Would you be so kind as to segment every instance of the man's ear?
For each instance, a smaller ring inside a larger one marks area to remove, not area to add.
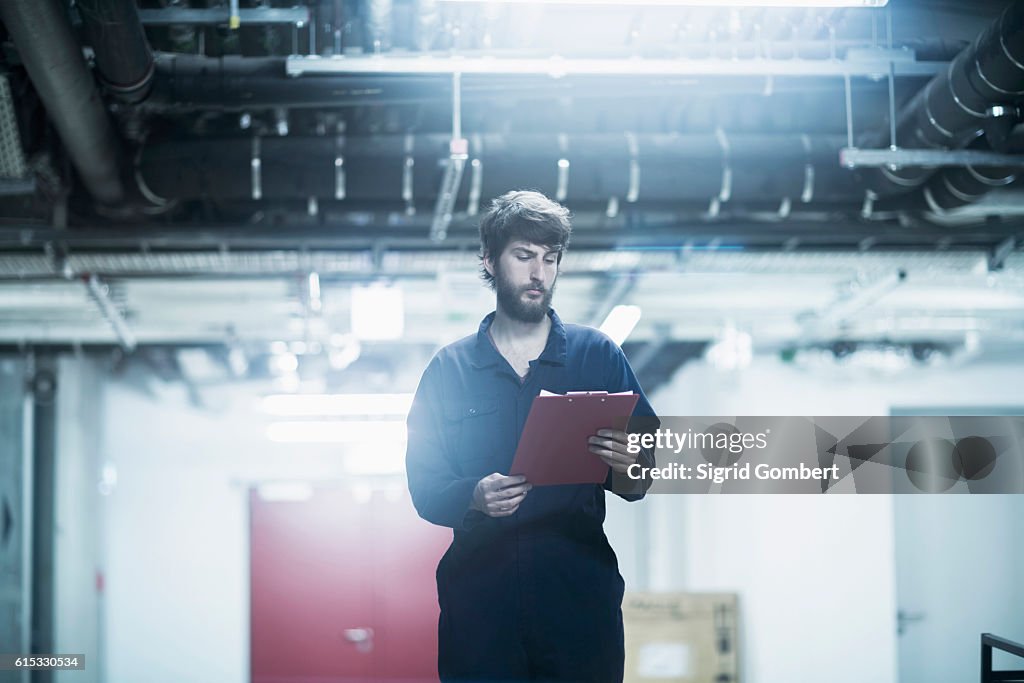
[[[494,277],[494,264],[488,251],[485,251],[483,257],[483,263],[484,267],[488,274]]]

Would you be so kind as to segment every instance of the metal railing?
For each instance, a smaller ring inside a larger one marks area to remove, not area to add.
[[[1008,652],[1024,659],[1024,645],[995,636],[984,632],[981,636],[981,683],[988,683],[1012,681],[1024,682],[1024,670],[1007,670],[993,671],[992,658],[993,648]]]

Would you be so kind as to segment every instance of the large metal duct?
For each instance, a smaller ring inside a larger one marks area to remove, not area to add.
[[[154,60],[134,0],[78,0],[77,4],[85,35],[95,54],[96,66],[102,81],[111,94],[125,102],[136,102],[146,97],[153,76]]]
[[[80,47],[73,34],[63,6],[58,0],[3,0],[0,4],[0,16],[17,48],[23,63],[80,176],[90,193],[99,201],[110,204],[119,202],[125,197],[120,175],[115,134]]]
[[[964,165],[966,166],[945,168],[932,175],[920,194],[926,211],[938,214],[976,202],[993,190],[1009,185],[1017,179],[1014,168]],[[985,137],[979,137],[969,148],[989,152],[993,152]]]
[[[607,203],[613,198],[624,207],[632,203],[669,205],[684,202],[725,205],[729,201],[767,202],[772,207],[817,203],[857,204],[861,193],[851,174],[834,163],[844,140],[843,136],[759,135],[665,135],[619,133],[597,135],[513,134],[469,134],[469,159],[457,201],[460,210],[482,197],[495,196],[511,188],[528,186],[575,205]],[[449,152],[450,135],[443,134],[358,137],[275,137],[192,140],[155,143],[144,148],[137,170],[149,192],[166,199],[271,199],[342,198],[347,202],[428,204],[437,197]]]
[[[947,71],[938,75],[909,102],[898,117],[897,144],[902,147],[943,149],[960,148],[971,142],[983,128],[991,107],[1012,104],[1024,97],[1024,0],[1017,0],[1006,8],[999,18],[951,62]],[[864,171],[863,177],[868,186],[881,197],[906,193],[922,186],[935,170],[916,167],[893,169],[883,167]],[[888,145],[888,135],[872,139],[870,146]]]
[[[992,191],[1012,184],[1017,178],[1017,169],[1010,167],[969,165],[946,167],[937,170],[930,176],[921,191],[906,195],[893,196],[874,205],[873,209],[883,213],[893,211],[924,212],[941,215],[953,210],[979,202]],[[980,152],[993,152],[1018,154],[1024,151],[1024,146],[1018,137],[1012,144],[993,149],[991,137],[986,135],[978,137],[966,148]]]
[[[392,104],[434,104],[449,108],[452,100],[452,80],[450,75],[395,73],[328,73],[295,77],[287,74],[288,58],[224,56],[219,58],[177,53],[156,53],[155,75],[150,95],[137,105],[150,111],[177,112],[210,110],[233,111],[285,108],[330,108]],[[561,79],[492,77],[478,74],[465,76],[460,80],[463,105],[480,104],[492,106],[495,99],[513,97],[520,101],[568,96],[577,100],[638,97],[669,96],[663,86],[663,77],[641,76],[618,79],[614,90],[609,90],[607,80],[597,76],[568,76]],[[718,79],[713,83],[716,93],[747,93],[763,99],[765,80],[760,75],[743,78]],[[835,86],[817,80],[810,82],[781,78],[774,86],[777,94],[817,89],[831,97],[835,94]],[[694,79],[692,86],[696,91],[712,77]]]

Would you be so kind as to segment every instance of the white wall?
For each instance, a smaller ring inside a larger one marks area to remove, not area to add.
[[[736,495],[732,496],[660,495],[650,501],[655,520],[650,572],[652,590],[737,591],[741,601],[741,664],[745,683],[826,679],[832,682],[896,681],[898,643],[894,634],[897,605],[893,497],[876,495],[796,496]],[[745,370],[725,375],[702,363],[687,364],[651,401],[662,415],[885,415],[897,407],[1010,406],[1024,405],[1024,366],[980,363],[960,368],[913,368],[900,375],[875,375],[803,370],[762,354]]]
[[[149,381],[151,396],[141,392],[139,378],[109,382],[100,395],[103,404],[102,455],[117,466],[118,486],[106,500],[106,611],[105,653],[109,681],[244,683],[248,678],[248,575],[247,482],[268,479],[337,479],[345,476],[337,448],[276,445],[264,438],[265,420],[234,403],[219,411],[193,408],[182,387]],[[745,683],[814,680],[826,672],[830,681],[895,681],[897,647],[893,633],[896,606],[892,500],[883,496],[689,496],[661,495],[637,505],[610,500],[607,527],[629,589],[739,592],[741,599],[742,666]],[[915,373],[895,379],[842,379],[804,372],[760,356],[749,370],[727,378],[700,364],[688,365],[651,399],[660,414],[887,414],[892,406],[1011,404],[1024,384],[1024,368],[1007,365]]]
[[[107,603],[105,652],[109,682],[181,683],[242,683],[249,680],[248,482],[264,480],[336,479],[342,475],[336,450],[273,444],[264,435],[266,421],[250,411],[246,401],[219,411],[199,409],[189,403],[182,387],[150,382],[154,395],[149,397],[130,384],[116,381],[105,386],[104,455],[117,466],[118,484],[107,500]]]

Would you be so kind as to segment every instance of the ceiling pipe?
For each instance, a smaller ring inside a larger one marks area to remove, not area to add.
[[[86,39],[93,49],[100,79],[108,91],[119,100],[130,103],[137,102],[145,98],[148,93],[154,73],[154,60],[134,0],[78,0],[77,4]]]
[[[341,108],[373,105],[442,104],[451,101],[451,74],[355,73],[337,73],[298,78],[287,74],[287,58],[226,56],[218,58],[178,53],[157,53],[154,79],[150,95],[136,106],[148,112],[234,111],[249,112],[260,109],[291,108]],[[609,97],[608,81],[593,79],[554,79],[546,78],[506,79],[478,76],[462,79],[462,100],[468,104],[491,104],[496,96],[523,100],[570,96],[577,100]],[[747,93],[763,97],[765,82],[764,77],[752,76],[723,79],[708,76],[702,77],[720,93]],[[614,91],[617,97],[648,96],[661,81],[653,77],[637,77],[617,79]],[[819,81],[797,85],[791,78],[774,82],[775,93],[806,92],[809,88],[833,96],[835,87]],[[361,57],[336,61],[354,65],[367,61]]]
[[[962,166],[943,167],[934,172],[920,191],[907,195],[894,196],[880,201],[872,208],[884,215],[892,210],[916,213],[927,213],[937,216],[943,216],[958,209],[977,203],[994,190],[1008,186],[1016,180],[1019,169],[1003,166],[987,166],[967,164]],[[991,145],[992,140],[987,136],[979,136],[966,148],[980,152],[1014,153],[1020,151],[1006,148],[994,150]]]
[[[625,206],[635,202],[671,205],[682,202],[739,201],[802,204],[857,203],[862,192],[850,174],[835,163],[843,136],[630,134],[624,133],[591,135],[519,134],[469,134],[470,183],[463,183],[455,202],[458,211],[470,205],[475,187],[479,196],[495,196],[530,179],[531,186],[552,196],[563,196],[571,204],[607,202],[614,197]],[[349,136],[344,139],[344,179],[336,174],[339,149],[332,138],[291,136],[245,137],[169,141],[145,146],[138,167],[146,186],[161,197],[187,200],[200,198],[277,200],[344,197],[346,202],[397,202],[407,194],[416,202],[433,203],[442,185],[443,169],[438,162],[449,157],[450,136],[443,134]]]
[[[991,167],[967,165],[963,167],[944,168],[933,175],[921,193],[926,211],[939,214],[977,202],[991,191],[1012,184],[1017,178],[1015,169],[1004,167]],[[969,148],[993,152],[985,137],[980,137]]]
[[[419,102],[450,99],[450,86],[426,79],[398,76],[386,79],[370,76],[335,78],[300,79],[287,77],[284,58],[227,56],[219,58],[171,53],[157,53],[152,93],[139,106],[147,110],[180,112],[206,110],[221,111],[250,111],[261,108],[303,108],[360,106],[368,104]]]
[[[0,16],[17,48],[23,64],[87,189],[99,202],[115,205],[124,199],[125,193],[120,174],[115,133],[79,45],[74,36],[63,5],[57,0],[3,0],[0,4]]]
[[[904,108],[898,117],[896,139],[890,142],[887,135],[875,137],[867,146],[879,147],[890,143],[899,147],[943,149],[961,148],[970,143],[984,128],[993,106],[1012,104],[1024,98],[1024,0],[1015,0],[973,43],[958,54],[946,71],[935,76]],[[869,188],[880,197],[909,193],[924,186],[935,170],[920,167],[882,168],[863,171],[862,177]]]

